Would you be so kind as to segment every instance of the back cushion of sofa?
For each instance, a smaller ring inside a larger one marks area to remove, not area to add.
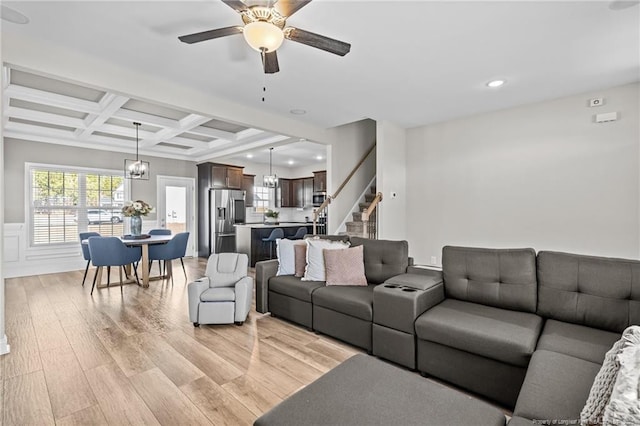
[[[546,251],[541,251],[538,255],[538,267],[539,295],[538,314],[545,317],[621,333],[629,325],[640,324],[640,261],[588,256]]]
[[[502,308],[530,312],[536,312],[537,291],[536,268],[536,257],[535,252],[532,248],[518,249],[491,249],[444,246],[443,251],[443,276],[447,297]]]
[[[351,247],[360,245],[364,246],[364,259],[365,273],[368,283],[373,284],[379,284],[394,276],[405,273],[409,263],[408,252],[408,241],[374,240],[356,237],[351,237]]]

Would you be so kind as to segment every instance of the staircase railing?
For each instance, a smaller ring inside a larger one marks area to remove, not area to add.
[[[362,212],[363,232],[363,238],[375,239],[377,235],[377,220],[376,209],[378,205],[382,200],[382,193],[378,192],[373,200],[366,210]],[[376,219],[370,222],[372,215]]]
[[[313,234],[317,236],[317,221],[320,216],[328,207],[333,199],[337,198],[340,193],[355,174],[364,163],[370,154],[374,151],[376,147],[375,141],[374,143],[358,162],[338,188],[333,195],[328,195],[325,200],[320,206],[314,213],[313,218]],[[328,224],[325,224],[325,232],[328,232]]]

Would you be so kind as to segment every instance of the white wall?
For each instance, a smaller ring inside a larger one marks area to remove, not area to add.
[[[435,264],[440,264],[441,248],[445,245],[462,245],[492,247],[532,247],[538,250],[558,250],[597,255],[637,258],[640,254],[640,148],[639,87],[638,83],[407,130],[407,138],[407,235],[411,254],[417,263],[430,264],[432,255],[437,257]],[[618,111],[620,120],[596,125],[592,120],[595,113]],[[587,100],[594,97],[605,97],[604,107],[588,108]]]
[[[383,193],[383,200],[378,206],[378,239],[402,240],[407,238],[407,218],[406,161],[406,130],[388,121],[379,121],[377,125],[376,170],[376,181],[377,191]]]
[[[365,153],[369,150],[376,140],[376,122],[371,120],[364,120],[329,129],[329,139],[332,141],[328,151],[329,162],[327,168],[327,178],[328,194],[333,195],[338,188]],[[334,201],[329,205],[329,234],[335,233],[365,188],[375,175],[376,171],[376,156],[374,151],[367,159],[364,164],[353,177],[349,183]]]

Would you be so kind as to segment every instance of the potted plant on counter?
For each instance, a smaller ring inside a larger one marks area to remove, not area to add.
[[[264,213],[265,218],[264,222],[267,223],[273,224],[277,224],[278,222],[279,212],[274,210],[269,209]]]

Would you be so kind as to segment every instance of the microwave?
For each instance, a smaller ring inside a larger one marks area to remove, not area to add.
[[[313,195],[313,206],[315,207],[319,207],[326,199],[326,192],[314,192]]]

